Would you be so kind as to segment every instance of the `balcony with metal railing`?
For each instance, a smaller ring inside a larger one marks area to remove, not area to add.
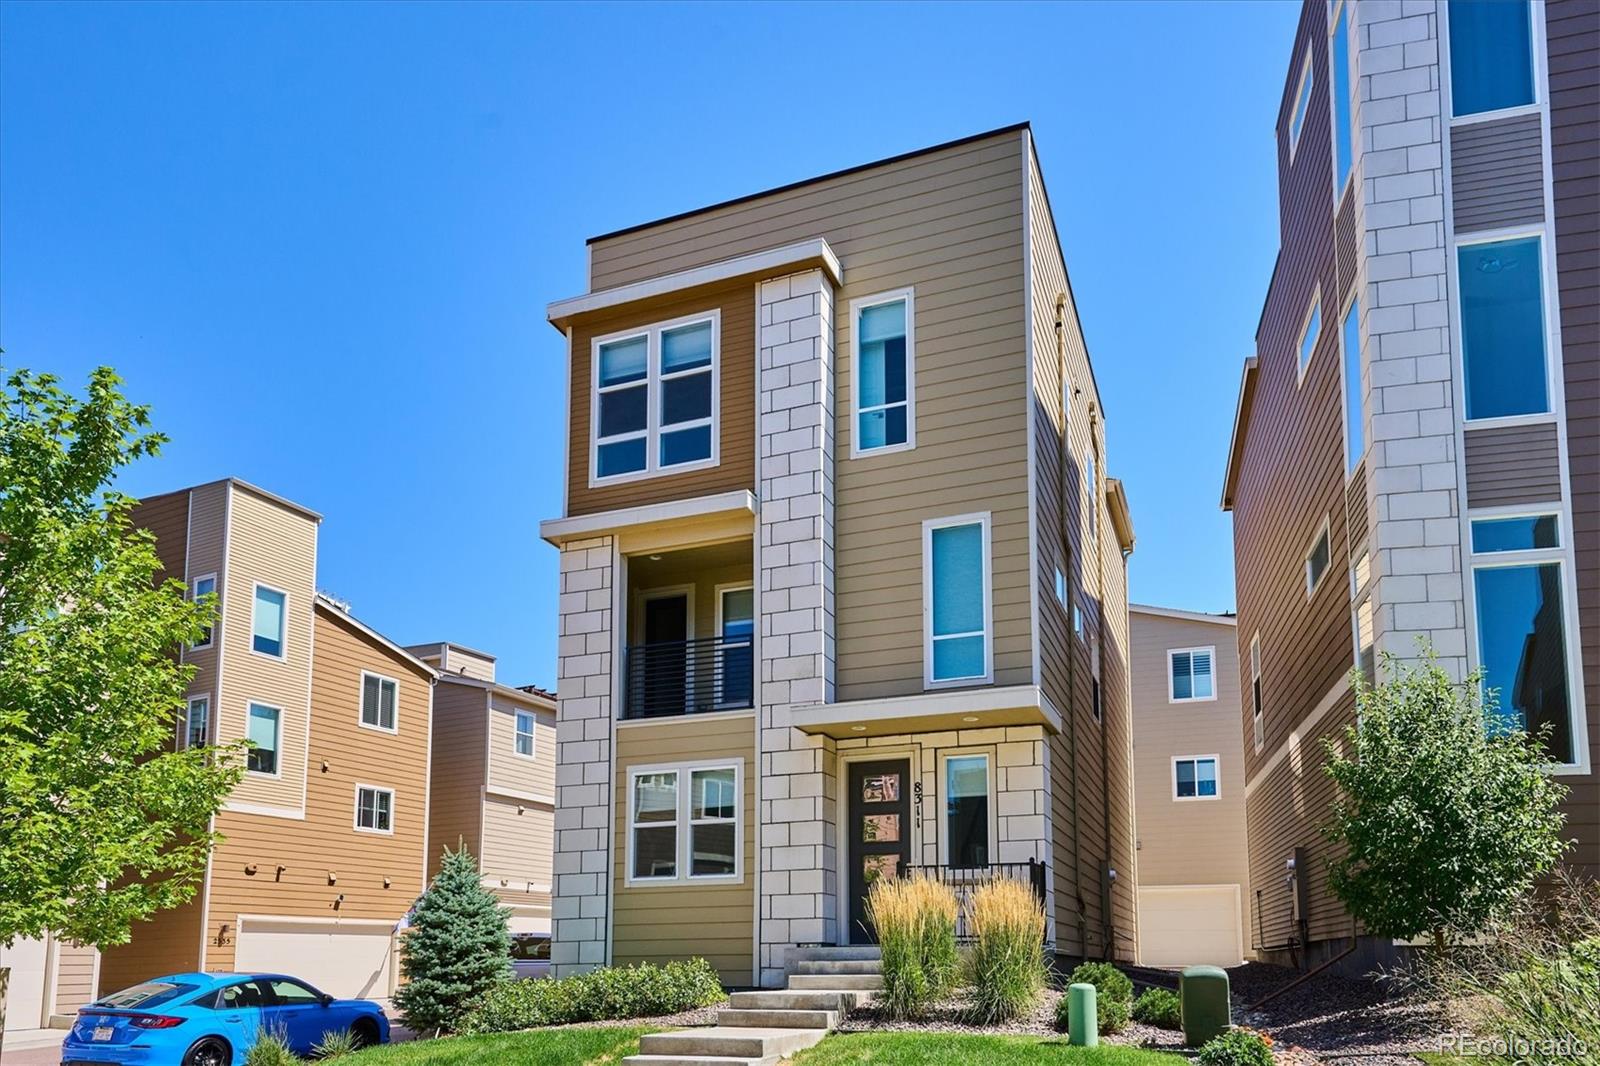
[[[747,709],[753,706],[754,667],[752,638],[745,636],[637,644],[624,648],[624,719],[637,719]]]

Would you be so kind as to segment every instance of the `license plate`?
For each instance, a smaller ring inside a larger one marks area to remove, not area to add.
[[[93,1029],[92,1039],[95,1041],[107,1041],[111,1040],[114,1034],[114,1028],[110,1026],[100,1026]]]

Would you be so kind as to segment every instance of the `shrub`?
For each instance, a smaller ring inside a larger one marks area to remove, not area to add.
[[[1097,1027],[1101,1034],[1116,1033],[1126,1027],[1130,1016],[1133,988],[1131,980],[1112,964],[1103,962],[1082,963],[1073,970],[1068,983],[1087,983],[1096,987]],[[1058,1009],[1058,1026],[1064,1029],[1067,1024],[1065,1006]]]
[[[1144,1024],[1164,1029],[1182,1031],[1181,1001],[1177,993],[1167,989],[1153,987],[1145,990],[1134,1002],[1132,1008],[1132,1018]]]
[[[505,980],[490,988],[470,1005],[458,1028],[468,1034],[514,1031],[544,1026],[669,1014],[716,1004],[725,998],[718,974],[703,957],[657,966],[645,963],[619,968],[604,968],[565,978],[537,980]]]
[[[956,982],[959,959],[954,936],[958,905],[952,889],[920,873],[908,878],[884,878],[872,884],[867,901],[867,914],[878,934],[884,985],[877,998],[878,1005],[892,1018],[910,1018],[920,1016],[932,1000],[950,990]]]
[[[1030,886],[1014,880],[999,879],[980,886],[973,892],[971,919],[976,941],[969,958],[969,971],[972,987],[971,1014],[974,1021],[984,1024],[1002,1022],[1021,1015],[1033,1007],[1045,983],[1047,974],[1043,951],[1045,915]]]
[[[1201,1049],[1197,1057],[1200,1066],[1275,1066],[1270,1037],[1246,1027],[1234,1027],[1207,1042]]]
[[[341,1030],[325,1030],[320,1041],[313,1045],[313,1055],[318,1059],[330,1059],[353,1053],[359,1048],[359,1043],[353,1031],[349,1029]]]
[[[507,980],[512,972],[506,908],[500,906],[495,896],[482,886],[476,862],[464,849],[446,853],[440,871],[415,905],[408,928],[403,937],[402,970],[406,980],[393,997],[408,1027],[419,1033],[455,1030],[469,1003],[499,981]]]
[[[300,1066],[300,1059],[289,1049],[286,1030],[279,1028],[258,1030],[256,1039],[244,1059],[244,1066]]]

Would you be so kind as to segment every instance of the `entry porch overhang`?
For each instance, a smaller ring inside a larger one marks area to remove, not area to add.
[[[1038,725],[1053,733],[1060,733],[1063,719],[1037,685],[1013,686],[950,690],[879,699],[861,700],[797,707],[790,710],[790,724],[808,734],[844,739],[994,727]]]

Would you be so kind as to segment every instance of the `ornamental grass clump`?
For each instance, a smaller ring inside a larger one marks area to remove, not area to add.
[[[972,896],[971,921],[976,940],[969,959],[972,1020],[983,1025],[1006,1021],[1026,1013],[1035,1005],[1048,977],[1043,950],[1045,915],[1030,886],[1014,880],[999,879],[977,887]]]
[[[867,901],[867,915],[877,933],[881,952],[883,987],[877,998],[878,1005],[890,1017],[905,1019],[921,1016],[932,1001],[954,988],[958,969],[955,929],[958,905],[952,889],[920,873],[908,878],[884,878],[872,884]]]

